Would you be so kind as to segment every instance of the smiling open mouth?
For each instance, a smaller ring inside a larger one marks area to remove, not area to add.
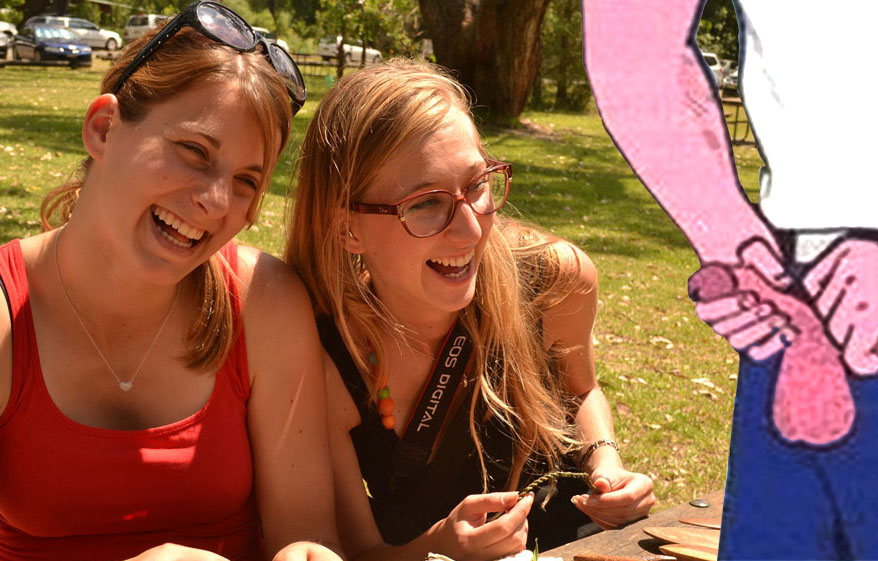
[[[206,231],[198,229],[188,224],[180,218],[169,211],[153,205],[152,213],[153,219],[163,237],[176,246],[187,249],[191,249],[203,239]]]
[[[474,255],[472,251],[462,256],[432,259],[427,261],[427,265],[439,273],[448,278],[453,279],[459,278],[465,275],[469,271]]]

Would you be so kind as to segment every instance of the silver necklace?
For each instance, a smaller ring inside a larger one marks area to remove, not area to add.
[[[174,299],[159,328],[151,342],[133,375],[127,380],[122,380],[111,365],[99,347],[97,343],[86,326],[80,314],[71,299],[61,276],[58,254],[58,242],[63,231],[63,227],[57,234],[54,241],[54,252],[55,266],[60,286],[67,302],[76,318],[95,350],[117,382],[121,390],[126,392],[132,389],[134,381],[140,372],[158,339],[167,323],[176,304],[179,294],[179,285],[176,287]]]

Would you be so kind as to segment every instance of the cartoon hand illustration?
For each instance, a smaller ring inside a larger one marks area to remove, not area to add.
[[[690,280],[690,293],[696,302],[696,312],[700,319],[712,327],[716,333],[726,338],[731,346],[756,361],[765,360],[790,344],[799,332],[790,325],[790,317],[769,300],[751,291],[737,290],[725,285],[718,287],[703,287],[703,278],[697,272]],[[765,283],[778,290],[786,290],[792,282],[779,259],[764,240],[753,240],[743,245],[738,252],[739,260],[731,269],[750,269],[760,276]],[[704,293],[723,294],[720,298],[710,299],[704,298]]]
[[[752,256],[749,264],[734,268],[724,265],[710,265],[704,267],[690,279],[690,296],[697,301],[712,301],[746,294],[756,302],[772,303],[766,319],[775,316],[781,312],[789,317],[788,325],[779,329],[781,335],[787,328],[797,334],[790,342],[783,336],[780,343],[787,345],[776,384],[773,411],[774,422],[781,435],[791,441],[800,441],[817,445],[828,444],[846,435],[852,426],[855,410],[839,351],[826,336],[821,322],[810,307],[793,295],[782,292],[767,282],[764,274],[752,264]],[[771,340],[764,342],[757,338],[759,345],[767,346]],[[755,309],[757,304],[749,304],[751,309]]]
[[[853,372],[860,375],[878,375],[878,241],[849,240],[842,243],[828,255],[820,260],[804,279],[805,288],[814,298],[814,304],[835,343],[842,348],[844,361]]]

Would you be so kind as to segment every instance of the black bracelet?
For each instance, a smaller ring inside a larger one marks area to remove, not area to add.
[[[600,439],[591,444],[585,451],[579,462],[579,467],[581,471],[590,457],[599,447],[607,445],[613,447],[619,454],[620,452],[619,447],[615,441],[607,439]]]

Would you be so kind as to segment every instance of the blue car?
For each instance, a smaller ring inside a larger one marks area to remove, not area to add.
[[[73,66],[92,66],[92,50],[82,40],[69,30],[60,26],[44,25],[26,25],[14,39],[12,45],[13,60],[40,62],[57,61],[66,62]]]

